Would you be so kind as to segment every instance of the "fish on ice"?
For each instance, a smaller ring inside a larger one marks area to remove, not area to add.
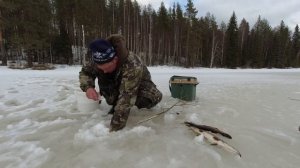
[[[228,134],[223,132],[216,128],[217,129],[212,129],[213,131],[209,128],[215,128],[209,126],[203,128],[208,128],[210,129],[206,129],[208,130],[201,129],[201,125],[199,128],[199,125],[189,122],[185,122],[183,123],[187,126],[194,132],[198,135],[202,135],[206,141],[207,140],[211,145],[216,145],[224,149],[229,152],[239,155],[241,158],[241,153],[236,149],[225,142],[219,138],[215,135],[214,134],[214,133],[218,133],[226,137],[231,139],[231,136]],[[216,131],[217,130],[219,131]]]

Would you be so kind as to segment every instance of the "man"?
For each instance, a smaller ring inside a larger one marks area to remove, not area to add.
[[[161,101],[162,97],[162,93],[157,89],[155,84],[151,81],[151,76],[147,68],[136,55],[133,54],[128,51],[125,44],[125,39],[120,35],[113,35],[105,40],[103,39],[98,39],[94,41],[89,45],[89,49],[91,52],[91,62],[86,66],[82,67],[82,69],[79,73],[80,84],[80,88],[85,92],[87,97],[96,101],[101,99],[95,89],[95,79],[98,78],[98,83],[101,95],[105,98],[107,103],[113,106],[109,113],[113,114],[110,125],[110,131],[116,131],[125,127],[130,111],[131,107],[135,105],[139,108],[151,108]]]

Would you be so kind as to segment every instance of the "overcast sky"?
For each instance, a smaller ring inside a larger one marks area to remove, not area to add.
[[[263,18],[267,19],[272,27],[279,26],[282,19],[289,27],[293,32],[297,23],[300,27],[300,0],[193,0],[193,2],[198,11],[198,17],[205,16],[208,11],[215,16],[218,23],[223,21],[227,24],[231,15],[235,11],[238,21],[238,25],[243,18],[244,18],[249,22],[251,27],[256,22],[259,15]],[[162,0],[136,0],[142,5],[150,4],[157,10]],[[187,0],[163,0],[164,3],[167,8],[175,2],[179,2],[184,10]]]

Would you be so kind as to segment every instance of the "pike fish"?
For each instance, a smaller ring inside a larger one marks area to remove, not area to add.
[[[187,126],[194,132],[198,135],[203,135],[203,136],[211,145],[215,145],[219,146],[229,152],[239,155],[241,158],[241,155],[239,151],[222,140],[216,136],[211,133],[208,132],[204,130],[200,129],[194,125],[189,122],[185,122],[186,127]]]
[[[217,128],[205,125],[200,125],[190,122],[186,122],[188,121],[184,122],[187,126],[192,126],[200,129],[204,131],[209,131],[213,133],[221,134],[223,136],[227,138],[232,139],[231,135],[229,135],[229,134],[222,131]]]

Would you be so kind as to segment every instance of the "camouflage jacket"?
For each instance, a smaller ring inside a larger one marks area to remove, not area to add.
[[[121,129],[125,126],[129,115],[130,109],[135,103],[137,96],[139,87],[142,82],[151,80],[150,74],[146,66],[142,62],[139,57],[130,52],[124,47],[125,41],[123,37],[118,35],[115,35],[108,38],[111,42],[115,48],[120,61],[115,72],[109,74],[105,74],[100,70],[98,70],[94,64],[90,63],[86,66],[83,67],[79,74],[80,84],[81,89],[84,91],[91,87],[95,88],[95,80],[97,77],[99,86],[101,93],[101,89],[110,91],[112,94],[117,92],[117,98],[114,110],[115,110],[114,114],[111,121],[111,130],[113,131]]]

